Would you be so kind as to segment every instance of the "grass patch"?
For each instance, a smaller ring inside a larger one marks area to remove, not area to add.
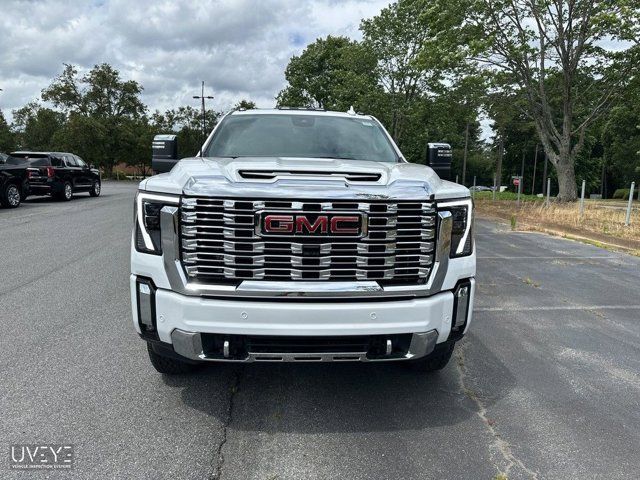
[[[533,227],[563,230],[563,228],[570,234],[586,235],[593,234],[594,240],[600,240],[606,242],[606,237],[636,241],[640,241],[640,208],[634,206],[631,217],[631,226],[625,226],[626,209],[616,203],[603,201],[594,202],[586,201],[584,208],[584,215],[580,216],[579,202],[566,204],[551,202],[548,206],[539,198],[533,201],[522,200],[519,207],[513,200],[500,200],[492,201],[490,192],[481,192],[481,194],[490,194],[482,197],[478,194],[475,202],[478,213],[496,216],[506,219],[511,219],[511,227],[514,231],[519,225],[528,225]],[[506,193],[514,195],[510,192],[502,192],[503,197]]]
[[[517,193],[506,191],[504,192],[496,192],[496,200],[517,200]],[[481,192],[475,192],[474,199],[479,200],[493,200],[493,192],[487,191]],[[529,201],[538,202],[542,202],[546,199],[538,197],[534,195],[525,194],[521,194],[521,201],[525,200]]]
[[[540,288],[540,284],[530,279],[532,278],[526,277],[527,278],[523,279],[523,283],[528,284],[526,285],[532,286],[536,288]]]

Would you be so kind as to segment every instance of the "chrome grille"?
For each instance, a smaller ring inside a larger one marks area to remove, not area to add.
[[[434,261],[436,230],[436,210],[433,202],[417,201],[279,201],[269,201],[184,197],[181,206],[181,250],[182,262],[189,279],[204,283],[238,283],[244,280],[322,280],[326,281],[375,280],[384,285],[410,285],[426,283]],[[365,236],[358,239],[337,237],[297,237],[293,236],[261,237],[256,228],[260,211],[279,213],[301,212],[361,212],[363,216]]]

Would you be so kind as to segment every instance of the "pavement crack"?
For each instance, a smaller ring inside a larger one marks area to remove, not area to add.
[[[530,469],[518,458],[514,454],[510,444],[500,436],[495,426],[495,422],[488,417],[485,403],[481,396],[476,393],[471,387],[467,385],[467,379],[468,375],[465,356],[466,343],[460,342],[455,350],[456,354],[456,367],[458,371],[459,382],[461,391],[476,405],[476,413],[491,436],[492,440],[489,448],[499,453],[503,458],[505,465],[504,470],[497,464],[494,465],[498,473],[497,478],[508,478],[511,471],[514,467],[520,470],[534,480],[538,480],[538,473]]]
[[[225,462],[224,449],[228,439],[228,429],[233,420],[234,405],[236,396],[239,390],[243,369],[237,369],[234,373],[233,383],[230,390],[230,394],[225,418],[222,427],[222,438],[216,449],[216,453],[213,460],[213,473],[209,476],[210,480],[219,480],[222,478],[224,463]]]

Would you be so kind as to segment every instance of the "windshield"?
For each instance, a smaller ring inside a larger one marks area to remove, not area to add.
[[[322,115],[270,114],[244,114],[242,115],[230,115],[223,120],[205,151],[205,156],[214,157],[293,157],[368,160],[382,162],[397,162],[398,158],[390,142],[378,123],[370,119],[341,117]]]

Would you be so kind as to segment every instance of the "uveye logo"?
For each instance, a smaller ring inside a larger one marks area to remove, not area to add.
[[[73,445],[57,444],[18,444],[10,446],[9,457],[10,469],[69,469],[73,468],[74,460],[74,452]]]

